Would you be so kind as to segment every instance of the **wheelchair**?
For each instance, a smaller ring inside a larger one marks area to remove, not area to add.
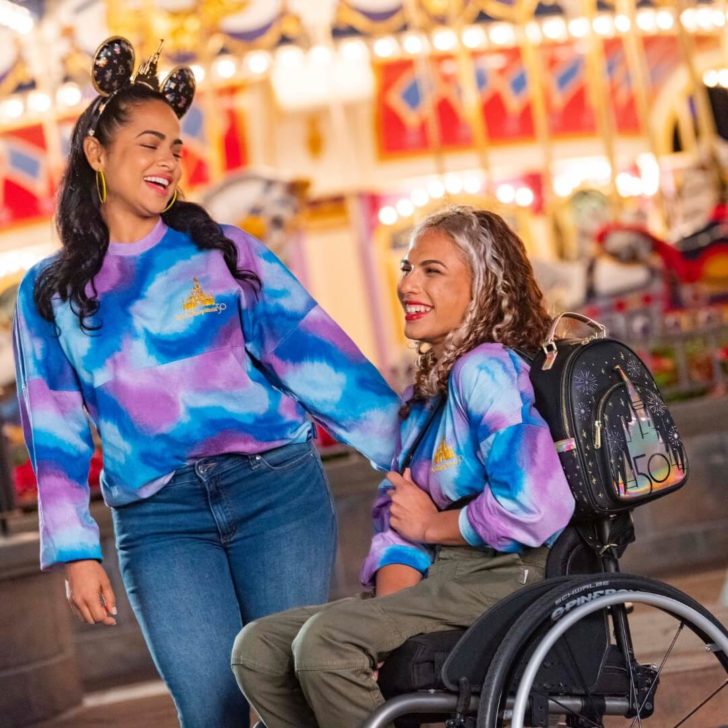
[[[371,715],[362,728],[409,728],[432,723],[452,728],[477,728],[555,726],[586,728],[621,726],[728,728],[728,629],[692,597],[664,583],[644,577],[619,572],[619,557],[634,536],[629,512],[618,516],[566,527],[549,552],[545,581],[523,587],[485,612],[470,628],[413,637],[390,655],[380,669],[378,681],[386,702]]]

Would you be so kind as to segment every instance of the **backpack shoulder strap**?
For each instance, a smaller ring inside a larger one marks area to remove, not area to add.
[[[432,406],[426,419],[420,430],[401,461],[401,471],[403,472],[409,466],[416,451],[435,418],[443,409],[446,401],[446,395],[440,395],[436,401]]]

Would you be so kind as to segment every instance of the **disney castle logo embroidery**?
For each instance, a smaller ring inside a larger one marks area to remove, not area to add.
[[[177,315],[177,319],[183,319],[211,313],[220,313],[226,309],[226,303],[216,303],[214,296],[205,292],[202,288],[198,279],[194,276],[192,291],[182,304],[183,313]]]
[[[443,439],[434,452],[433,459],[432,471],[435,472],[441,471],[459,464],[460,459],[453,450],[447,443],[445,439]]]

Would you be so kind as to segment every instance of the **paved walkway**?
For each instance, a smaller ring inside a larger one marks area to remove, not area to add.
[[[65,714],[63,717],[37,724],[37,728],[179,728],[173,703],[162,681],[151,681],[86,695],[81,707]]]
[[[83,705],[74,711],[52,721],[39,724],[35,728],[178,728],[176,714],[170,697],[161,681],[151,681],[89,694],[85,697]],[[717,569],[708,571],[662,578],[667,582],[681,589],[701,602],[728,624],[728,604],[721,602],[728,594],[720,595],[726,584],[726,569]],[[687,673],[680,677],[681,687],[686,688],[693,682],[700,683],[700,676]],[[714,722],[709,725],[720,725]]]

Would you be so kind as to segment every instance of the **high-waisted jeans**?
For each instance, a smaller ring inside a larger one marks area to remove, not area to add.
[[[230,669],[230,651],[241,626],[259,617],[299,605],[314,604],[326,600],[335,551],[336,531],[334,508],[317,452],[311,443],[289,445],[253,456],[231,455],[204,458],[177,471],[171,481],[152,497],[114,510],[114,521],[122,575],[131,603],[157,667],[172,693],[183,728],[246,728],[248,708]]]

